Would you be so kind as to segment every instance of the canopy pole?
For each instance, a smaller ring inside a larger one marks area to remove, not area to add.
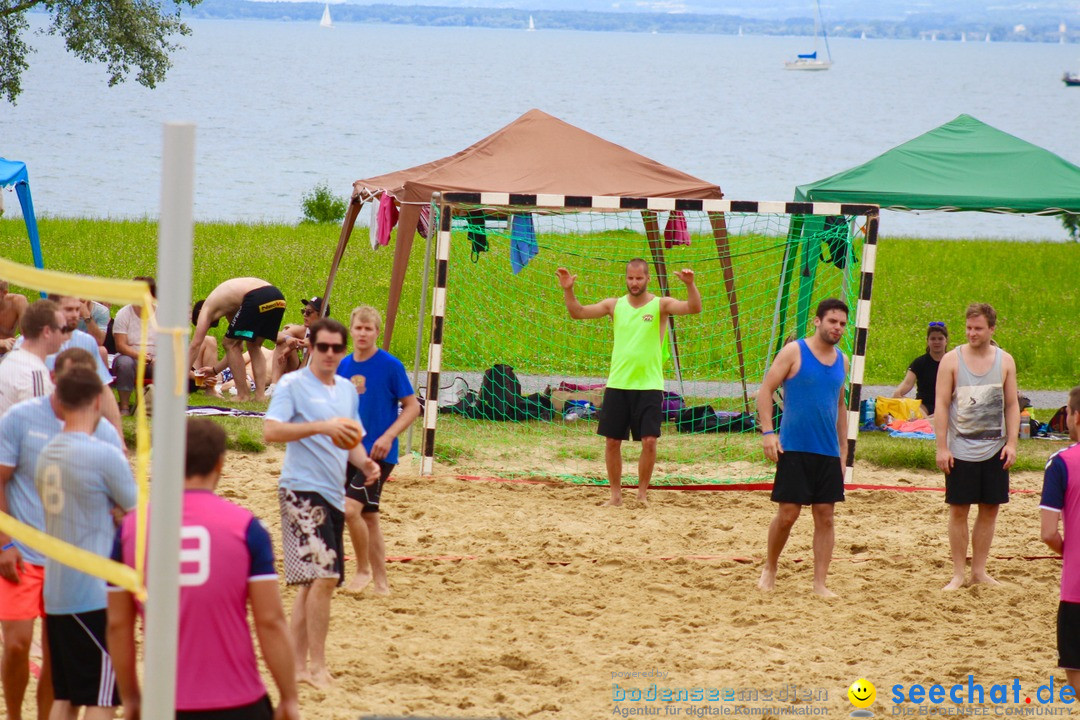
[[[746,377],[745,358],[734,273],[730,250],[726,218],[722,212],[709,212],[709,218],[724,278],[725,289],[732,319],[744,406],[744,412],[751,413]]]
[[[344,220],[323,295],[323,300],[320,316],[325,316],[328,308],[335,278],[338,271],[339,265],[350,238],[351,232],[364,203],[358,196],[353,196]]]
[[[670,292],[667,271],[657,213],[653,211],[642,211],[642,218],[646,231],[650,251],[661,291],[662,296],[670,298]],[[671,348],[680,395],[685,395],[681,370],[681,364],[674,317],[668,316],[669,341]]]
[[[437,232],[431,222],[426,240],[424,259],[424,266],[422,288],[418,309],[418,321],[412,381],[414,390],[418,385],[423,338],[424,321],[426,313],[427,299],[430,277],[432,239]],[[406,440],[406,454],[412,454],[413,423],[409,427]],[[436,217],[437,209],[433,204],[431,211],[431,218]]]
[[[389,350],[407,270],[415,235],[421,212],[421,205],[402,202],[397,227],[397,234],[395,246],[393,267],[387,305],[382,345],[382,349]]]

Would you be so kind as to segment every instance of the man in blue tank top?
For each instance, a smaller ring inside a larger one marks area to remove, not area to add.
[[[971,583],[998,584],[985,570],[1000,505],[1009,502],[1009,469],[1015,460],[1020,419],[1015,364],[1011,356],[992,343],[996,322],[996,310],[986,303],[973,303],[966,309],[966,334],[968,342],[942,357],[937,377],[935,431],[937,445],[936,464],[945,474],[946,502],[949,506],[948,531],[954,576],[943,589],[950,592],[964,586],[969,537],[968,516],[971,505],[978,504],[978,513],[970,534],[972,554]]]
[[[768,592],[774,589],[779,556],[804,505],[811,505],[814,522],[813,552],[814,556],[813,592],[826,597],[836,596],[825,585],[834,545],[834,504],[844,500],[843,469],[846,464],[847,419],[843,391],[848,365],[847,359],[837,347],[845,331],[848,319],[848,306],[840,299],[825,299],[818,305],[814,321],[815,332],[811,337],[786,344],[778,354],[763,380],[757,396],[757,407],[763,434],[763,450],[766,458],[778,464],[771,499],[778,504],[778,512],[769,527],[766,562],[757,587]],[[779,437],[773,426],[773,393],[783,384],[784,412]]]

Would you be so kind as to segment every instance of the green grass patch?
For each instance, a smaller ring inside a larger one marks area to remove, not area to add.
[[[952,345],[963,341],[963,309],[972,301],[989,301],[1000,312],[996,340],[1016,358],[1021,389],[1066,389],[1080,381],[1080,354],[1071,352],[1074,314],[1080,295],[1072,276],[1080,263],[1080,244],[997,241],[945,241],[885,238],[880,241],[867,358],[868,384],[899,384],[910,361],[923,351],[927,322],[941,319],[949,324]],[[285,322],[300,322],[300,299],[322,293],[339,232],[337,226],[203,223],[195,225],[192,298],[202,298],[221,281],[240,274],[262,277],[281,287],[290,303]],[[157,223],[149,220],[101,220],[42,218],[39,222],[46,265],[52,269],[123,279],[156,272]],[[334,316],[346,317],[348,309],[363,302],[385,308],[393,256],[392,249],[370,250],[366,228],[356,227],[336,280],[331,304]],[[482,332],[498,357],[513,358],[531,341],[503,328],[474,327],[461,331],[455,323],[464,321],[461,304],[466,296],[485,296],[484,288],[464,281],[461,267],[451,281],[448,332]],[[391,350],[411,366],[415,343],[424,243],[415,242]],[[553,330],[565,338],[564,350],[533,359],[554,374],[568,373],[577,365],[602,374],[607,359],[601,355],[579,363],[575,355],[578,334],[592,331],[588,323],[567,326],[563,316],[550,317]],[[0,218],[0,246],[5,257],[30,265],[32,260],[22,220]],[[736,278],[746,297],[751,296],[755,273],[773,272],[767,268],[758,270],[747,257]],[[491,300],[531,313],[529,292]],[[674,248],[670,252],[671,265],[693,260],[689,249]],[[706,303],[724,304],[721,286],[712,281]],[[32,296],[32,289],[12,288]],[[555,292],[553,277],[548,290]],[[714,271],[705,267],[703,277]]]

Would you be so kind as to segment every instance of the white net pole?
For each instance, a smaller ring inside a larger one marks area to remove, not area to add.
[[[143,702],[143,718],[162,720],[175,717],[178,628],[180,549],[186,431],[187,365],[188,344],[187,333],[192,264],[194,160],[195,125],[191,124],[165,124],[164,133],[162,195],[159,235],[157,284],[161,300],[157,309],[158,332],[155,371],[155,398],[152,447],[151,521],[149,525],[148,589]]]

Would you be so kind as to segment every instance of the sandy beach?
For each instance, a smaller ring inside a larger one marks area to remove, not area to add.
[[[407,460],[384,492],[383,515],[393,593],[390,597],[336,593],[327,652],[337,683],[329,690],[302,689],[304,717],[343,719],[369,715],[474,718],[600,718],[631,708],[687,716],[786,706],[814,714],[846,715],[852,710],[845,689],[861,676],[877,685],[876,714],[892,714],[892,686],[967,683],[969,673],[989,692],[991,684],[1021,682],[1020,705],[1052,676],[1060,687],[1065,677],[1056,667],[1055,622],[1060,564],[1038,540],[1038,492],[1017,492],[1001,513],[989,569],[1003,584],[941,592],[950,575],[943,492],[852,491],[837,510],[835,557],[829,582],[838,597],[828,601],[811,594],[811,520],[808,510],[798,522],[781,561],[777,590],[769,595],[755,589],[773,506],[765,492],[653,490],[651,506],[602,507],[608,490],[551,483],[504,483],[457,480],[443,467],[436,478],[421,478]],[[220,491],[262,516],[279,542],[275,485],[282,453],[275,448],[262,455],[231,454]],[[620,690],[649,691],[652,682],[662,691],[695,688],[733,689],[736,700],[688,702],[616,701]],[[943,486],[938,474],[857,468],[856,482],[906,488]],[[1013,490],[1038,491],[1041,473],[1013,474]]]

